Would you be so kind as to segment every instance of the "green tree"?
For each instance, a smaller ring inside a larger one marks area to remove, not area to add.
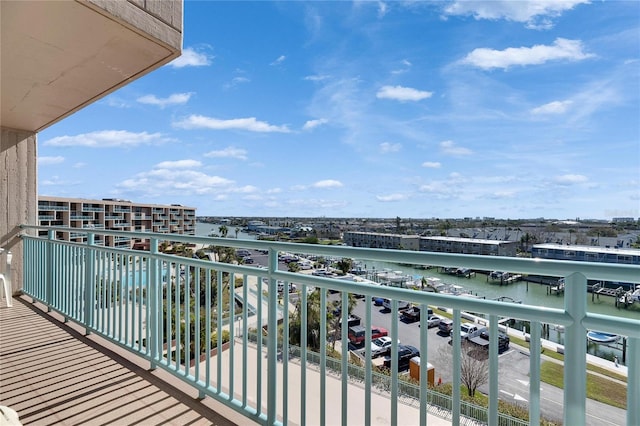
[[[347,258],[342,258],[337,264],[337,268],[344,274],[342,275],[346,274],[352,269],[353,265],[353,259]]]
[[[228,229],[225,225],[221,225],[218,229],[218,230],[223,238],[226,238],[228,233]]]

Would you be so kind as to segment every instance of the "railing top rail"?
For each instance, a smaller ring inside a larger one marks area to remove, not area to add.
[[[80,229],[64,227],[51,227],[31,225],[20,225],[24,229],[36,229],[69,232],[69,231],[107,235],[116,235],[159,239],[187,243],[213,245],[240,248],[262,248],[266,246],[277,251],[301,252],[318,255],[401,263],[410,263],[418,265],[435,265],[445,267],[463,267],[480,270],[505,270],[513,273],[534,274],[542,274],[550,276],[564,277],[576,272],[585,275],[587,279],[628,282],[640,282],[640,265],[630,265],[542,259],[519,258],[495,256],[443,253],[417,251],[362,248],[343,246],[334,246],[254,240],[247,240],[213,237],[205,237],[175,234],[104,230]]]

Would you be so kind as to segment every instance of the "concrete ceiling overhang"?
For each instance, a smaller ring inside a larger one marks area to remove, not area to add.
[[[175,20],[181,20],[177,24],[167,23],[135,4],[127,1],[4,1],[0,2],[0,81],[1,107],[0,126],[37,132],[45,128],[135,79],[169,62],[180,55],[182,39],[182,3],[173,1],[152,3],[180,9],[172,14]]]

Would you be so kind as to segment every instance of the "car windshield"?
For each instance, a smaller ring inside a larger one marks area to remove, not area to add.
[[[378,338],[373,341],[373,345],[374,344],[377,346],[381,346],[385,343],[384,339],[382,339]]]

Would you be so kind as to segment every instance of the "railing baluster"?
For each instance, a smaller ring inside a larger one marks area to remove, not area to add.
[[[461,397],[460,393],[461,373],[461,330],[460,309],[453,309],[453,328],[451,333],[453,354],[452,377],[452,422],[455,426],[460,424],[460,413],[461,407],[460,403]]]
[[[365,393],[365,425],[372,425],[372,416],[371,412],[372,408],[371,401],[371,392],[368,390],[372,389],[372,364],[369,362],[365,362],[365,390],[367,390]],[[370,326],[372,319],[372,305],[373,297],[366,295],[365,300],[367,301],[365,309],[365,326]],[[367,360],[371,359],[371,345],[366,345],[365,354]]]
[[[307,286],[303,285],[301,302],[300,325],[300,334],[301,338],[300,349],[300,370],[301,374],[300,389],[301,398],[300,417],[300,424],[304,426],[306,423],[306,411],[307,389],[307,353],[308,341],[307,337],[308,313],[308,299]],[[318,291],[317,289],[313,291]]]
[[[160,359],[159,355],[160,351],[159,330],[161,322],[158,319],[159,313],[161,306],[159,302],[158,275],[158,239],[152,238],[150,241],[150,261],[148,267],[150,270],[149,278],[147,284],[149,291],[147,297],[147,311],[150,311],[150,323],[147,323],[147,330],[151,330],[147,334],[151,339],[151,371],[156,368]],[[149,340],[146,341],[149,345]]]
[[[627,425],[640,425],[640,338],[632,337],[627,338],[627,375],[628,379],[627,392]]]
[[[530,354],[529,394],[529,422],[530,426],[538,426],[540,423],[540,372],[541,364],[540,360],[541,350],[541,324],[537,321],[532,321],[530,324],[530,346],[529,350]]]
[[[420,318],[419,322],[420,332],[420,341],[419,345],[420,355],[420,368],[419,377],[420,393],[419,392],[420,425],[427,425],[427,412],[428,408],[427,404],[428,388],[428,326],[427,322],[428,316],[428,305],[424,304],[420,304]]]
[[[399,354],[397,342],[398,336],[398,300],[394,299],[391,302],[391,328],[390,333],[394,344],[390,353],[391,361],[391,413],[390,415],[391,425],[394,426],[398,424],[398,384]],[[370,346],[371,336],[367,335],[366,344]],[[369,332],[371,328],[369,324],[368,328]]]
[[[320,401],[320,424],[324,426],[326,423],[326,391],[327,387],[326,380],[326,365],[327,361],[326,350],[326,335],[327,299],[327,288],[320,288],[320,328],[319,332],[320,336],[319,340],[320,346],[320,393],[319,397]]]
[[[565,278],[565,310],[574,322],[565,328],[565,359],[569,361],[564,364],[564,383],[572,385],[564,387],[564,425],[581,425],[586,423],[586,329],[581,323],[586,314],[587,280],[585,276],[579,273],[574,273]]]
[[[489,316],[490,325],[489,326],[489,337],[490,341],[489,348],[489,399],[488,422],[490,426],[498,426],[498,395],[499,391],[498,382],[499,365],[498,360],[498,353],[499,349],[498,342],[498,335],[499,331],[498,326],[498,316],[494,314]]]
[[[348,374],[349,349],[348,330],[349,308],[348,310],[349,292],[342,291],[341,294],[341,373],[342,380],[341,385],[342,398],[341,405],[341,424],[346,426],[348,417],[348,383],[349,379]],[[333,337],[335,340],[335,332],[333,332]]]

